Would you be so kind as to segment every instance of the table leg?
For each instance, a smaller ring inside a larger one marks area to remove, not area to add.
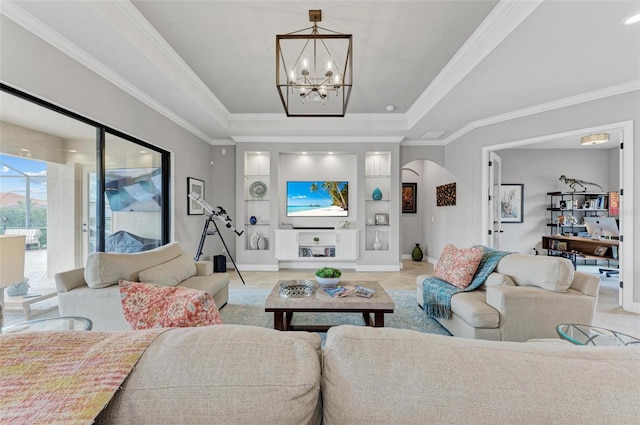
[[[379,312],[375,312],[377,313],[374,313],[374,327],[384,327],[384,313]]]
[[[373,323],[369,312],[363,312],[362,314],[365,325],[373,327],[374,325],[374,323]]]
[[[293,312],[287,312],[285,315],[285,321],[284,328],[285,330],[289,330],[290,329],[293,315]]]
[[[284,329],[285,331],[283,317],[284,319],[284,313],[282,312],[278,311],[274,312],[274,329],[283,331]]]

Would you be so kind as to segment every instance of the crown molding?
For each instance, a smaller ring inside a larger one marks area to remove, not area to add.
[[[408,110],[407,114],[409,130],[415,125],[465,77],[542,3],[542,0],[501,0],[469,38]]]
[[[314,144],[323,143],[385,143],[400,144],[404,137],[402,136],[339,136],[231,136],[236,143],[316,143]]]
[[[555,110],[601,99],[640,90],[640,80],[634,80],[622,84],[577,95],[527,108],[522,109],[471,122],[442,140],[442,144],[445,145],[454,141],[475,129],[486,126]]]
[[[210,144],[211,138],[199,129],[166,107],[108,67],[83,50],[66,38],[10,0],[3,0],[0,12],[5,16],[52,46],[81,64],[143,103],[206,142]]]

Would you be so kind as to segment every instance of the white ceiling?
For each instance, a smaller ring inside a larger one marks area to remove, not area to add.
[[[640,12],[640,1],[564,1],[560,0],[528,1],[435,1],[213,1],[1,1],[1,13],[36,34],[212,145],[234,141],[315,140],[321,135],[372,141],[380,137],[405,143],[444,144],[474,128],[488,123],[640,89],[640,24],[623,26],[625,18]],[[353,35],[354,53],[353,89],[346,118],[286,118],[275,87],[275,36],[308,27],[308,9],[323,9],[322,27]],[[396,105],[394,113],[385,112],[386,105]]]

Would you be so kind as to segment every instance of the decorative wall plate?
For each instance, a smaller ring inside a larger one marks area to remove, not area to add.
[[[249,190],[250,195],[256,198],[261,198],[265,196],[267,192],[267,188],[266,184],[260,181],[255,181],[250,185]]]
[[[266,237],[261,235],[259,239],[258,240],[258,248],[259,250],[263,250],[267,249],[267,246],[268,242],[266,238]]]

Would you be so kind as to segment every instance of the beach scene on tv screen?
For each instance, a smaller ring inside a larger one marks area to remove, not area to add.
[[[294,217],[343,217],[348,216],[348,182],[340,181],[289,181],[287,184],[287,216]]]

